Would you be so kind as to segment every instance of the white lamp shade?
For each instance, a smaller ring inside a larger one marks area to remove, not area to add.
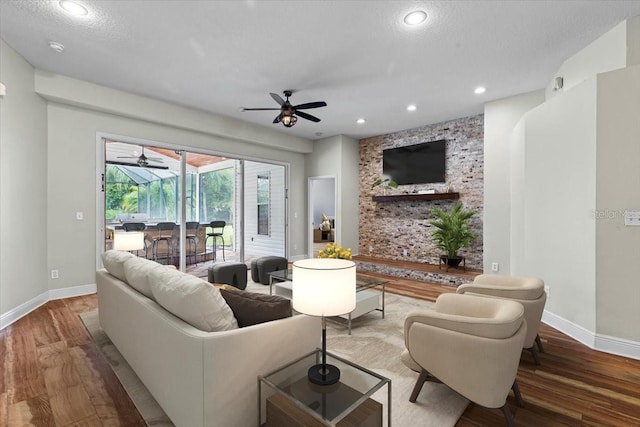
[[[129,232],[119,231],[115,231],[114,234],[113,249],[118,250],[124,251],[128,251],[139,250],[144,248],[144,232],[140,231],[133,231]]]
[[[356,306],[356,267],[354,262],[342,259],[320,258],[314,258],[297,261],[293,263],[293,287],[292,294],[293,308],[300,313],[317,316],[335,316],[345,314],[354,310]]]

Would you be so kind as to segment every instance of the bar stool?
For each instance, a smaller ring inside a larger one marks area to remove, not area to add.
[[[159,242],[164,241],[166,242],[168,250],[167,263],[171,263],[171,259],[173,255],[173,231],[176,227],[176,223],[172,222],[159,222],[157,225],[158,234],[152,238],[152,252],[154,257],[154,261],[157,261],[157,247]]]
[[[224,249],[225,245],[223,234],[226,223],[225,221],[210,221],[209,227],[213,230],[209,233],[207,233],[205,240],[205,260],[206,258],[206,243],[209,237],[213,238],[213,260],[215,261],[217,257],[217,238],[222,238],[223,260],[226,261],[225,257],[225,253]]]
[[[195,265],[197,265],[197,241],[199,226],[200,226],[199,222],[194,221],[192,222],[186,222],[186,230],[187,252],[187,257],[190,256],[194,257]],[[190,249],[193,247],[193,250]]]
[[[145,231],[146,227],[145,223],[135,222],[130,222],[128,223],[123,223],[122,227],[125,232],[141,231]],[[145,237],[143,240],[144,246],[145,258],[147,258],[147,242]],[[138,250],[136,250],[136,256],[138,256]]]

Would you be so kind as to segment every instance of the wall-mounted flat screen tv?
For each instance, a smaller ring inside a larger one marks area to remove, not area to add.
[[[445,182],[446,160],[445,156],[446,152],[446,140],[439,140],[430,142],[407,146],[383,150],[383,175],[391,179],[400,185],[431,183]]]

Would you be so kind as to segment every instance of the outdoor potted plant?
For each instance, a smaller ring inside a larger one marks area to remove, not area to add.
[[[476,236],[471,229],[472,224],[471,218],[476,212],[472,210],[465,209],[461,202],[457,202],[448,213],[439,207],[432,208],[431,213],[436,219],[430,220],[429,223],[436,228],[432,234],[434,240],[437,248],[441,249],[445,254],[439,258],[446,261],[449,266],[458,266],[463,259],[458,253],[459,250],[469,246]]]

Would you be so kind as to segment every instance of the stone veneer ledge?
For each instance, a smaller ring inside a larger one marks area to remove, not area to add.
[[[454,191],[460,193],[460,199],[465,207],[478,211],[473,218],[473,231],[477,236],[471,247],[460,252],[466,259],[466,265],[470,268],[482,269],[483,265],[483,154],[484,117],[482,114],[360,140],[359,188],[360,254],[390,259],[438,264],[441,251],[435,247],[431,238],[432,226],[428,224],[431,208],[437,205],[448,211],[457,200],[378,202],[372,202],[372,195],[393,194],[410,194],[425,190],[434,190],[438,192]],[[382,150],[432,141],[442,139],[447,140],[446,157],[446,183],[404,185],[395,189],[371,188],[371,184],[382,175]],[[402,253],[406,248],[407,256]]]

